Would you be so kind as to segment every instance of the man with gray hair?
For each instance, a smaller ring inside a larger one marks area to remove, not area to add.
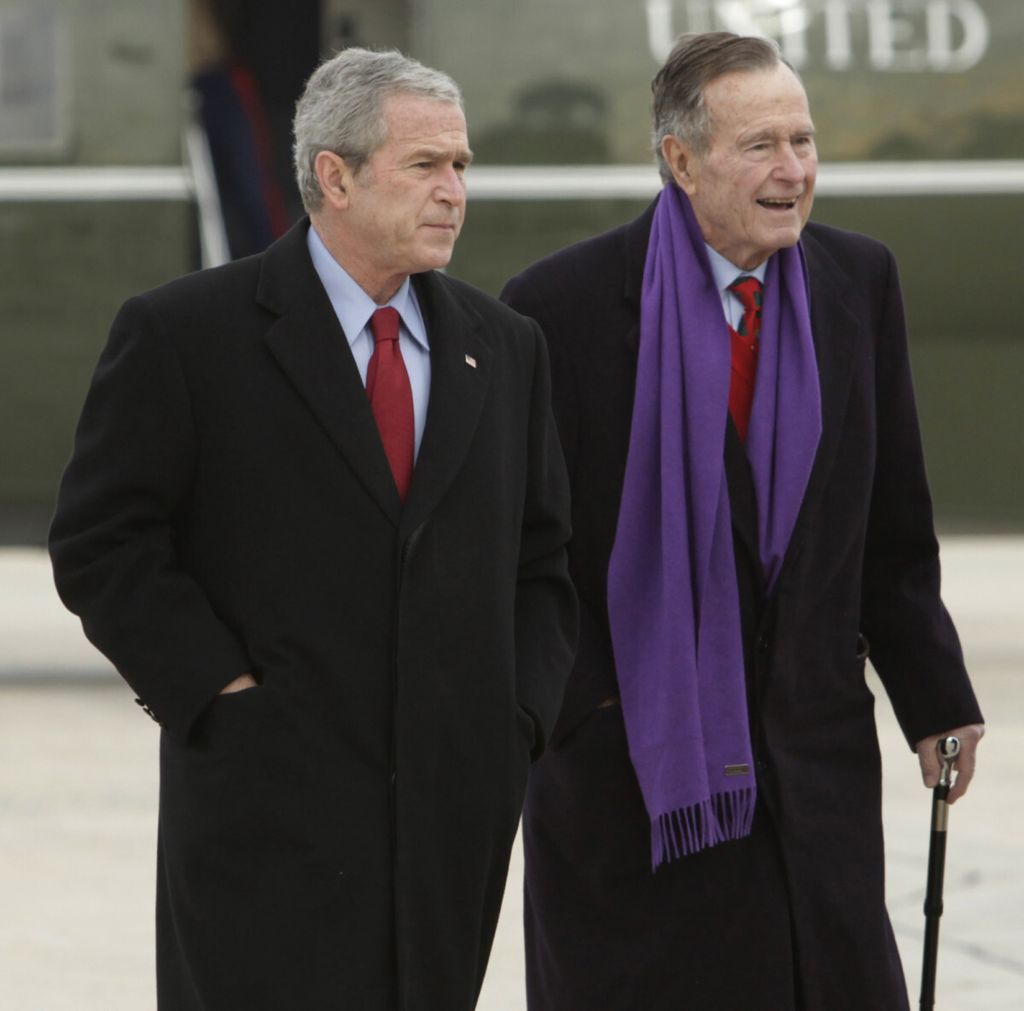
[[[553,401],[572,481],[573,523],[569,565],[582,603],[580,646],[550,746],[531,776],[524,816],[528,998],[531,1011],[861,1011],[906,1011],[907,993],[884,903],[879,756],[864,663],[869,652],[929,786],[937,781],[936,739],[955,729],[963,747],[953,801],[968,788],[982,726],[953,625],[940,600],[938,554],[911,384],[900,290],[892,254],[869,238],[809,223],[817,165],[813,124],[801,82],[770,41],[717,33],[682,37],[653,81],[656,146],[665,187],[639,220],[543,259],[507,284],[504,298],[543,327],[552,355]]]
[[[476,1004],[491,944],[531,759],[541,752],[557,711],[575,640],[575,596],[566,572],[567,481],[549,404],[549,369],[540,329],[500,303],[443,274],[463,222],[469,149],[459,90],[450,79],[396,53],[348,49],[322,65],[309,81],[295,116],[295,167],[309,217],[261,255],[178,280],[126,302],[113,325],[86,401],[50,535],[59,593],[162,728],[157,920],[159,1008],[163,1011],[468,1011]]]

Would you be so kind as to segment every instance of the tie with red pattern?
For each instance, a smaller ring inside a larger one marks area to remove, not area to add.
[[[375,310],[369,323],[375,339],[375,348],[368,365],[366,387],[371,407],[400,497],[404,503],[412,479],[415,430],[411,387],[399,344],[399,313],[392,306]]]
[[[741,275],[728,288],[737,295],[743,306],[743,317],[737,330],[730,326],[731,342],[731,375],[729,397],[729,410],[741,440],[745,441],[748,429],[756,376],[759,331],[761,324],[762,283],[756,277]]]

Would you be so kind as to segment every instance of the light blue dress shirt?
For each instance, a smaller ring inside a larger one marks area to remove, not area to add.
[[[748,271],[742,270],[705,243],[715,283],[718,289],[726,319],[732,328],[737,329],[743,317],[743,305],[737,295],[729,290],[729,286],[740,276],[752,276],[764,283],[768,261],[767,259],[756,268]]]
[[[323,285],[350,347],[364,385],[375,343],[369,324],[372,313],[380,307],[340,265],[329,252],[313,226],[307,232],[307,244],[314,267]],[[397,310],[401,318],[399,344],[409,378],[412,391],[415,426],[414,454],[418,455],[425,425],[430,392],[431,370],[429,345],[426,328],[410,279],[406,279],[387,305]]]

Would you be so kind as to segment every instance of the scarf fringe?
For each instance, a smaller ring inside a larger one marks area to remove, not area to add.
[[[751,833],[757,791],[752,786],[741,790],[716,794],[693,805],[664,813],[652,820],[652,867],[656,870],[662,863],[680,858],[725,841],[743,838]]]

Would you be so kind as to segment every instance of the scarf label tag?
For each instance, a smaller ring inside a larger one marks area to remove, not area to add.
[[[724,774],[727,776],[733,776],[750,775],[750,765],[746,763],[727,765],[724,768]]]

